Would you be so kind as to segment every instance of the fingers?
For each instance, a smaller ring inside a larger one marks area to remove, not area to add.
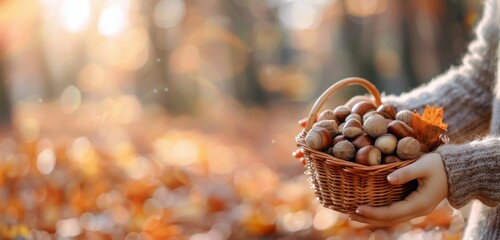
[[[392,221],[399,218],[403,216],[413,215],[413,213],[417,211],[415,204],[406,200],[397,202],[387,207],[379,207],[359,206],[356,211],[357,214],[364,217],[374,220],[379,221]]]
[[[409,165],[395,171],[388,175],[387,179],[388,179],[389,183],[394,184],[403,184],[408,182],[414,179],[420,178],[428,176],[428,172],[432,171],[432,169],[429,169],[426,165],[426,161],[428,160],[429,156],[427,155],[423,155],[420,159]]]
[[[371,219],[360,215],[355,213],[349,215],[349,219],[351,220],[369,224],[375,226],[389,226],[408,221],[414,218],[418,217],[418,215],[405,216],[389,221],[384,221]]]
[[[350,220],[364,223],[369,224],[375,226],[390,226],[394,224],[393,222],[375,220],[367,218],[355,213],[351,214],[350,213],[349,218]]]
[[[403,184],[417,178],[422,177],[422,171],[417,164],[418,161],[414,163],[402,168],[395,171],[387,176],[388,182],[394,185],[396,185]]]
[[[395,220],[404,218],[408,216],[413,216],[413,217],[425,215],[431,212],[443,198],[439,196],[435,193],[431,183],[425,181],[422,186],[416,191],[412,192],[405,200],[397,202],[387,207],[379,207],[359,206],[356,210],[357,214],[371,220],[378,221],[387,221],[391,222]]]

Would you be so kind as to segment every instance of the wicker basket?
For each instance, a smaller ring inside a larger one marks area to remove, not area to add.
[[[417,185],[416,180],[403,185],[390,185],[387,180],[387,175],[398,169],[414,162],[416,159],[393,163],[375,166],[367,166],[337,158],[323,152],[308,147],[305,141],[306,134],[310,130],[321,107],[337,90],[349,85],[360,85],[368,90],[375,97],[375,105],[378,107],[381,103],[380,95],[377,89],[371,83],[364,79],[358,78],[347,78],[336,83],[326,90],[316,101],[309,115],[306,126],[302,132],[296,138],[297,144],[303,152],[306,162],[306,168],[305,173],[311,186],[314,191],[317,198],[323,206],[344,213],[353,213],[359,205],[366,205],[376,207],[385,206],[404,199],[408,194],[416,189]]]

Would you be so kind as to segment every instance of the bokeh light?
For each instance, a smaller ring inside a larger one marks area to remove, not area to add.
[[[76,236],[80,235],[80,234],[82,230],[78,220],[79,219],[73,218],[70,219],[60,220],[56,223],[56,228],[57,232],[61,237],[66,238],[76,237]]]
[[[322,209],[318,211],[314,217],[313,222],[313,226],[318,230],[323,231],[328,229],[335,225],[339,218],[339,214],[331,210],[327,209]]]
[[[56,164],[56,159],[54,153],[51,151],[53,150],[45,149],[38,155],[36,164],[37,168],[40,172],[41,173],[47,175],[51,173],[53,171]]]
[[[109,0],[105,3],[106,7],[103,10],[99,17],[98,24],[98,32],[105,36],[115,36],[125,31],[128,25],[128,12],[129,2],[128,0],[114,1]]]
[[[62,93],[60,98],[60,102],[62,110],[66,113],[71,113],[77,111],[80,106],[82,99],[81,93],[80,93],[79,89],[74,86],[68,86]]]
[[[84,31],[88,27],[90,23],[91,11],[90,0],[63,0],[61,7],[60,14],[60,21],[63,25],[68,31],[76,33]]]

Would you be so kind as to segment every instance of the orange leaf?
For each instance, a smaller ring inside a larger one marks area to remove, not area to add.
[[[412,126],[414,130],[416,138],[422,143],[423,147],[428,148],[424,151],[431,151],[437,148],[442,142],[439,137],[447,130],[448,125],[442,122],[443,120],[443,107],[439,108],[435,106],[431,107],[427,105],[421,117],[415,110],[412,119]]]

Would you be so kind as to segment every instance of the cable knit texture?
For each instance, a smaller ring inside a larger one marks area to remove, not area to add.
[[[477,199],[483,203],[473,209],[464,237],[468,239],[500,239],[500,84],[498,80],[498,52],[500,37],[500,5],[497,0],[486,0],[484,7],[482,18],[476,29],[476,38],[468,45],[468,51],[464,57],[460,66],[452,68],[442,75],[434,79],[427,84],[399,96],[384,96],[383,101],[394,105],[399,109],[414,109],[421,113],[426,105],[444,106],[445,112],[444,121],[449,124],[449,130],[446,134],[451,138],[454,143],[442,146],[436,150],[442,157],[448,177],[449,193],[448,199],[451,205],[458,208],[463,206],[473,199]],[[490,131],[489,135],[482,139],[477,139],[478,134]]]

